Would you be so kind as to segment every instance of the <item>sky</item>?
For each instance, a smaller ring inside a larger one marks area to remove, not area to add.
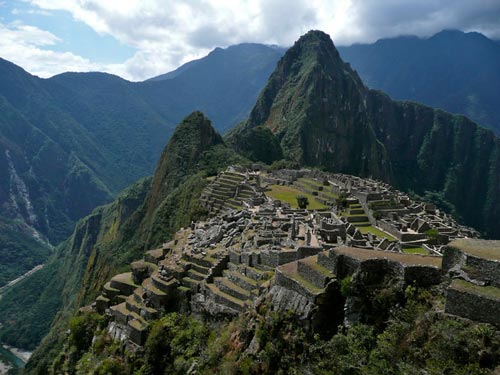
[[[252,42],[289,46],[310,28],[322,30],[329,33],[336,45],[349,45],[353,43],[370,43],[379,39],[405,35],[430,36],[444,29],[455,29],[480,32],[493,39],[500,39],[500,0],[188,0],[182,1],[160,0],[0,0],[0,57],[19,65],[31,73],[45,78],[67,71],[105,71],[133,81],[140,81],[172,70],[186,62],[204,56],[213,49],[244,42]]]

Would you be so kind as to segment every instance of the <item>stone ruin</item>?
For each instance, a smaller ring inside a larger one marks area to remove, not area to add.
[[[311,171],[246,172],[233,167],[213,179],[202,195],[202,203],[210,212],[209,218],[179,230],[171,241],[145,253],[144,259],[131,263],[130,272],[114,276],[106,285],[91,308],[113,317],[108,332],[134,349],[143,345],[148,334],[149,322],[170,311],[188,311],[197,315],[214,317],[233,316],[255,308],[264,301],[268,301],[274,310],[294,312],[314,327],[321,329],[327,321],[336,327],[339,323],[352,324],[363,319],[363,308],[359,295],[341,296],[340,284],[346,277],[366,289],[390,285],[402,289],[409,285],[430,286],[448,282],[446,313],[500,325],[500,266],[500,243],[471,239],[478,236],[474,230],[461,226],[431,205],[415,201],[385,184],[372,180],[343,175],[334,175]],[[273,185],[286,185],[325,205],[321,210],[293,209],[289,203],[274,200],[265,193]],[[408,254],[404,249],[418,244],[426,254]],[[430,229],[435,231],[432,239],[428,234]],[[441,243],[453,239],[449,245]]]

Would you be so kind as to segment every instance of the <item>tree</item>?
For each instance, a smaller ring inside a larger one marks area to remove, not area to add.
[[[300,195],[296,197],[298,206],[301,209],[306,209],[309,204],[308,198],[306,196]]]

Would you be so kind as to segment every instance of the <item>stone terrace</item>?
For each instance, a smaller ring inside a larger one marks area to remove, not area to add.
[[[447,291],[446,305],[445,312],[467,318],[495,324],[500,327],[500,241],[490,241],[474,239],[460,239],[452,242],[445,248],[443,260],[443,267],[454,279]]]
[[[145,253],[144,259],[131,263],[129,272],[115,276],[105,285],[93,308],[114,318],[109,332],[132,345],[142,345],[147,337],[149,322],[170,311],[190,311],[201,316],[233,316],[253,308],[261,299],[269,297],[275,310],[293,310],[305,319],[313,319],[319,311],[332,303],[346,303],[339,293],[339,280],[352,276],[367,288],[376,287],[391,279],[403,287],[410,284],[429,286],[441,283],[445,272],[458,279],[450,285],[446,311],[469,318],[475,302],[497,308],[491,298],[500,286],[500,256],[498,243],[459,239],[446,246],[439,244],[443,239],[473,236],[475,232],[461,226],[431,205],[414,201],[386,184],[345,175],[334,175],[310,170],[266,172],[247,172],[238,168],[230,168],[213,179],[202,195],[202,203],[210,212],[210,218],[178,231],[173,240]],[[265,195],[262,184],[291,185],[295,190],[321,203],[322,210],[294,209]],[[427,233],[429,229],[437,230],[436,246]],[[412,254],[408,249],[429,254],[433,255]],[[336,307],[342,316],[344,305]]]

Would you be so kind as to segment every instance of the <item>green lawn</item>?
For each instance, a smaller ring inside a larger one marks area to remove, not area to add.
[[[371,233],[381,238],[386,238],[391,241],[396,241],[396,239],[392,236],[372,226],[367,226],[369,227],[358,227],[358,229],[361,233],[365,234],[367,233]]]
[[[412,248],[404,248],[401,250],[405,253],[410,254],[418,254],[427,255],[430,253],[421,247],[414,247]]]
[[[297,196],[300,195],[307,197],[309,202],[307,209],[312,210],[318,210],[327,208],[326,206],[316,200],[314,196],[310,194],[305,193],[299,190],[289,186],[275,185],[270,186],[271,191],[266,191],[266,195],[273,199],[278,200],[289,203],[292,208],[298,208],[297,200]]]
[[[456,279],[452,281],[451,287],[453,288],[466,291],[472,293],[482,295],[489,298],[500,299],[500,289],[492,286],[479,286],[460,279]]]
[[[317,187],[324,187],[324,185],[322,183],[322,182],[312,179],[306,178],[299,178],[298,181],[302,183],[307,184],[313,185]]]

